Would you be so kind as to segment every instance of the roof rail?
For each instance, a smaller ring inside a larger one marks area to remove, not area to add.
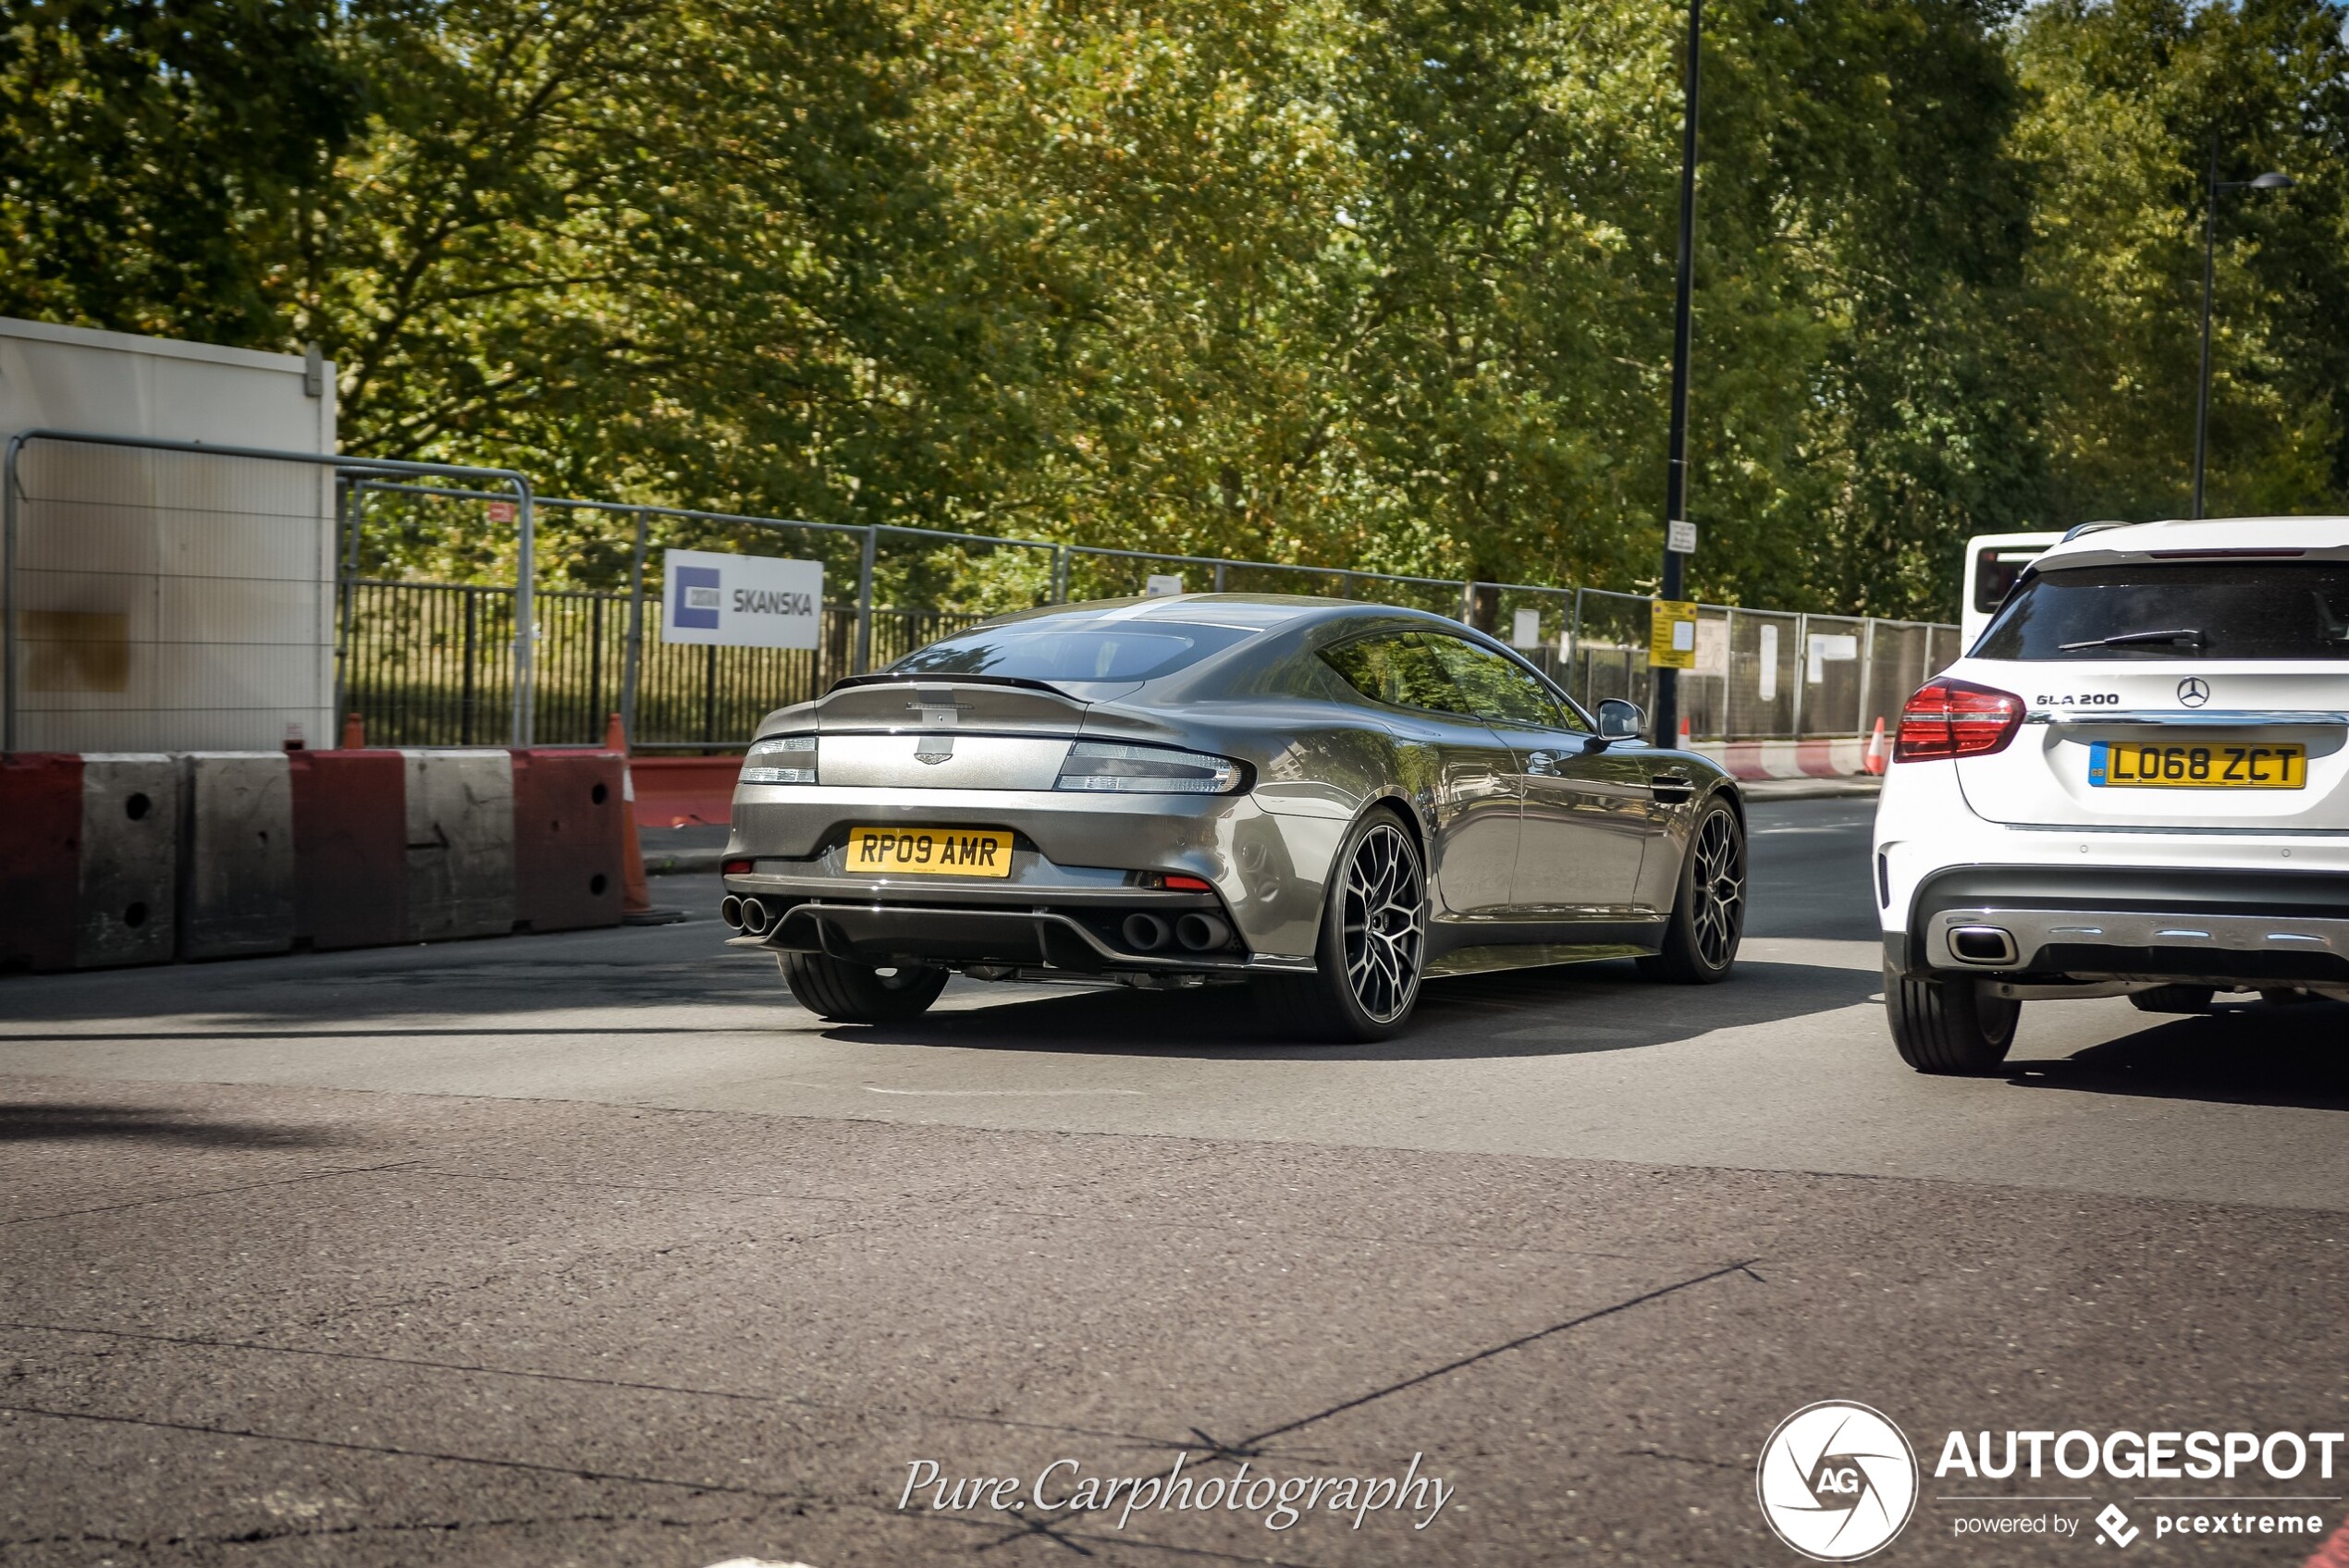
[[[2134,525],[2124,521],[2097,521],[2075,525],[2064,533],[2062,542],[2067,542],[2094,533]]]

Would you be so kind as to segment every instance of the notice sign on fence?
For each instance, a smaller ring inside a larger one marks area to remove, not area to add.
[[[663,641],[672,643],[813,649],[819,645],[823,599],[822,562],[673,549],[665,552]]]
[[[1651,668],[1692,669],[1696,664],[1698,608],[1695,602],[1652,600],[1648,662]]]
[[[1851,661],[1859,658],[1859,639],[1853,634],[1814,634],[1808,638],[1808,666],[1807,678],[1810,684],[1823,684],[1826,679],[1825,666],[1829,661]]]

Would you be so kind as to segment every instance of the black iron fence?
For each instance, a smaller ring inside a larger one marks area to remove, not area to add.
[[[361,715],[370,744],[405,746],[501,744],[511,724],[514,591],[510,588],[360,579],[345,585],[345,709]],[[827,606],[818,648],[801,650],[673,644],[659,639],[660,599],[646,595],[636,704],[636,745],[656,748],[740,745],[768,711],[818,695],[855,668],[857,614],[854,606]],[[537,629],[535,735],[545,745],[599,742],[620,704],[629,666],[630,594],[543,590],[535,596]],[[873,659],[880,665],[978,619],[977,615],[880,609],[872,618]]]

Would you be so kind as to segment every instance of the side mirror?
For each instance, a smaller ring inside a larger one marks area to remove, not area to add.
[[[1635,740],[1640,737],[1645,722],[1645,716],[1637,704],[1622,699],[1607,699],[1599,703],[1596,715],[1599,737],[1608,741]]]

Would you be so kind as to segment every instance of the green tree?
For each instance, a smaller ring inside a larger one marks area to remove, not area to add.
[[[364,78],[334,44],[335,6],[296,0],[6,0],[0,4],[0,312],[131,332],[240,343],[278,343],[284,328],[277,303],[297,214],[316,198],[337,157],[361,132]]]
[[[2017,55],[2040,104],[2023,129],[2024,146],[2045,169],[2029,267],[2037,296],[2032,371],[2048,391],[2043,435],[2054,484],[2050,522],[2184,515],[2190,495],[2207,178],[2215,144],[2221,179],[2281,168],[2300,182],[2289,192],[2222,195],[2219,214],[2208,495],[2212,513],[2343,509],[2349,495],[2349,56],[2343,8],[2326,0],[2259,0],[2188,6],[2180,0],[2062,0],[2032,12],[2018,33]]]

